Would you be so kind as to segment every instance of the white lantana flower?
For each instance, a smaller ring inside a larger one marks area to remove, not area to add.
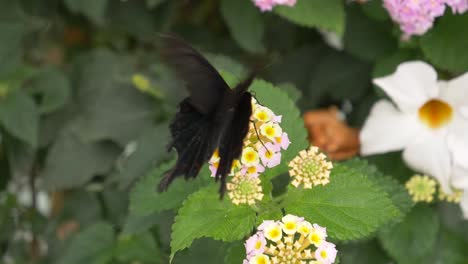
[[[462,204],[467,218],[468,216],[468,154],[468,73],[449,81],[437,81],[437,73],[429,64],[419,61],[401,63],[394,74],[385,77],[374,79],[374,83],[384,90],[394,103],[384,100],[377,102],[374,106],[360,134],[361,146],[361,154],[368,155],[403,150],[403,157],[406,163],[415,170],[432,176],[438,179],[444,191],[450,192],[452,187],[466,190]]]

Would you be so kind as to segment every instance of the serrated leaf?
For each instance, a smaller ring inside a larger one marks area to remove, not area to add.
[[[439,220],[437,216],[430,207],[422,205],[418,205],[411,211],[401,223],[382,230],[379,234],[379,239],[382,245],[387,252],[391,256],[400,263],[419,263],[424,257],[428,255],[433,248],[437,238],[439,227]]]
[[[222,0],[220,4],[221,13],[230,31],[232,36],[241,47],[250,52],[255,53],[260,53],[265,51],[265,48],[262,42],[263,35],[265,30],[263,21],[259,10],[255,7],[251,1],[242,1]]]
[[[37,145],[38,137],[38,124],[39,118],[36,106],[33,100],[21,91],[15,91],[0,99],[0,122],[3,128],[15,137],[24,141],[34,147]]]
[[[66,5],[72,12],[77,13],[84,15],[90,19],[94,23],[98,25],[103,25],[105,21],[105,17],[108,0],[82,0],[78,1],[74,0],[65,0]]]
[[[304,217],[309,221],[326,227],[330,237],[341,240],[347,240],[365,237],[373,232],[382,224],[388,221],[399,214],[398,210],[393,204],[389,197],[370,181],[361,172],[342,165],[336,164],[331,173],[330,183],[325,186],[318,186],[308,190],[295,188],[290,188],[287,196],[284,201],[285,211],[288,213]]]
[[[193,241],[198,238],[207,237],[228,242],[242,239],[245,236],[251,231],[255,223],[255,212],[249,206],[236,206],[226,198],[220,201],[216,186],[212,185],[202,189],[188,197],[185,201],[183,205],[179,210],[172,228],[171,254],[171,258],[179,251],[191,245]]]
[[[343,2],[340,0],[329,0],[325,1],[321,0],[298,0],[294,7],[282,6],[278,6],[273,10],[281,16],[289,20],[302,26],[312,27],[316,27],[327,30],[333,31],[341,35],[344,31],[345,23],[345,15]]]
[[[422,37],[420,42],[423,51],[426,56],[434,65],[446,70],[457,72],[464,72],[468,70],[468,54],[465,49],[468,45],[468,39],[465,30],[468,23],[468,13],[461,15],[457,15],[447,14],[439,19],[433,29],[428,32]]]
[[[70,244],[57,263],[60,264],[81,264],[85,263],[96,264],[105,264],[112,257],[111,252],[114,240],[114,233],[112,227],[106,223],[97,223],[87,228],[74,237]]]
[[[383,175],[374,165],[370,165],[366,160],[361,160],[356,158],[345,162],[344,161],[344,165],[359,171],[364,174],[378,187],[385,191],[392,200],[394,205],[400,210],[401,214],[397,217],[392,219],[392,222],[399,221],[410,211],[414,204],[412,200],[404,186],[391,177]]]
[[[204,186],[212,180],[208,171],[207,166],[203,168],[196,179],[190,181],[186,181],[182,178],[175,179],[166,192],[157,192],[156,188],[163,176],[165,172],[172,168],[174,162],[162,164],[151,172],[145,177],[138,181],[132,190],[130,196],[130,211],[134,214],[142,216],[148,215],[170,209],[177,209],[190,194]]]
[[[41,97],[39,108],[40,113],[49,113],[56,110],[65,104],[68,100],[70,96],[71,91],[71,87],[70,83],[68,79],[63,73],[56,69],[51,68],[42,71],[32,78],[30,82],[27,87],[28,91],[34,95]]]

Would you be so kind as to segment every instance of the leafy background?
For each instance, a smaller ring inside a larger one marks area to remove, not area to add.
[[[308,144],[299,113],[332,105],[353,107],[347,114],[349,124],[358,128],[362,124],[372,104],[384,94],[371,84],[371,78],[391,73],[399,62],[420,58],[435,65],[443,77],[450,78],[468,70],[467,36],[468,14],[454,16],[447,12],[426,35],[402,42],[400,33],[383,9],[381,0],[373,0],[363,4],[341,0],[299,0],[295,8],[277,7],[270,13],[261,13],[250,0],[180,0],[80,0],[0,0],[0,254],[2,263],[167,263],[172,256],[172,263],[240,263],[244,255],[242,241],[262,219],[279,219],[283,212],[298,214],[329,228],[330,237],[338,244],[340,263],[468,263],[468,225],[455,204],[413,205],[401,184],[413,174],[402,162],[399,153],[374,156],[365,161],[356,159],[335,165],[330,186],[306,191],[287,188],[286,162],[262,176],[271,182],[272,195],[256,211],[249,207],[235,207],[226,200],[219,202],[206,168],[198,179],[189,183],[176,180],[167,193],[155,193],[155,184],[173,161],[174,154],[165,151],[168,136],[167,125],[185,91],[181,85],[158,59],[156,32],[176,32],[202,51],[230,83],[238,82],[253,65],[267,65],[252,88],[263,103],[284,116],[283,126],[294,142],[283,158],[287,161]],[[138,89],[132,82],[133,74],[143,74],[151,83],[149,90]],[[40,213],[41,197],[45,192],[52,199],[49,217]],[[330,47],[323,32],[332,32],[343,40],[341,48]]]

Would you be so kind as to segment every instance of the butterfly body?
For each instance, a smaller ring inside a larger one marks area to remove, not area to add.
[[[247,91],[253,80],[253,75],[237,85],[234,89],[230,89],[219,74],[207,60],[187,43],[175,36],[163,36],[162,58],[174,69],[180,79],[184,81],[190,95],[179,104],[179,109],[170,125],[172,140],[169,145],[169,149],[175,148],[178,154],[178,158],[174,167],[165,174],[159,185],[159,191],[166,190],[172,181],[176,178],[182,176],[186,179],[195,178],[204,164],[209,160],[215,150],[218,148],[220,159],[215,179],[220,182],[220,193],[222,198],[226,188],[226,177],[230,173],[233,161],[241,155],[242,151],[243,140],[248,133],[250,117],[252,110],[251,101],[252,95]]]

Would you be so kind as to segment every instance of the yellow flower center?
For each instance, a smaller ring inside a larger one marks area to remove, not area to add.
[[[255,246],[254,246],[256,250],[259,250],[262,246],[262,245],[261,241],[257,241],[255,244]]]
[[[270,237],[274,239],[279,237],[280,235],[280,231],[278,229],[274,228],[270,230],[269,235]]]
[[[289,230],[294,230],[296,227],[295,223],[290,222],[285,224],[285,228]]]
[[[249,167],[247,170],[247,171],[249,174],[253,174],[257,172],[257,168],[255,167]]]
[[[254,161],[256,156],[255,155],[253,152],[248,152],[250,153],[246,153],[245,158],[245,159],[249,161],[249,162]]]
[[[310,240],[315,243],[321,242],[320,241],[320,236],[318,234],[314,233],[313,235],[312,233]]]
[[[324,250],[323,249],[320,253],[320,256],[325,259],[327,256],[327,252]]]
[[[443,101],[436,99],[432,99],[425,103],[419,110],[419,117],[421,121],[431,129],[437,129],[448,123],[452,119],[453,115],[453,111],[451,106],[447,103]]]
[[[268,116],[264,111],[261,111],[257,113],[256,118],[261,121],[263,121],[267,120]]]
[[[267,150],[265,154],[265,157],[269,159],[273,156],[273,152],[268,150]]]
[[[275,140],[279,145],[282,141],[282,138],[280,137],[276,137]]]
[[[267,128],[266,126],[265,132],[267,136],[274,136],[275,134],[275,129],[273,127],[269,126]]]
[[[266,264],[267,262],[266,258],[262,257],[258,259],[257,262],[259,264]]]

